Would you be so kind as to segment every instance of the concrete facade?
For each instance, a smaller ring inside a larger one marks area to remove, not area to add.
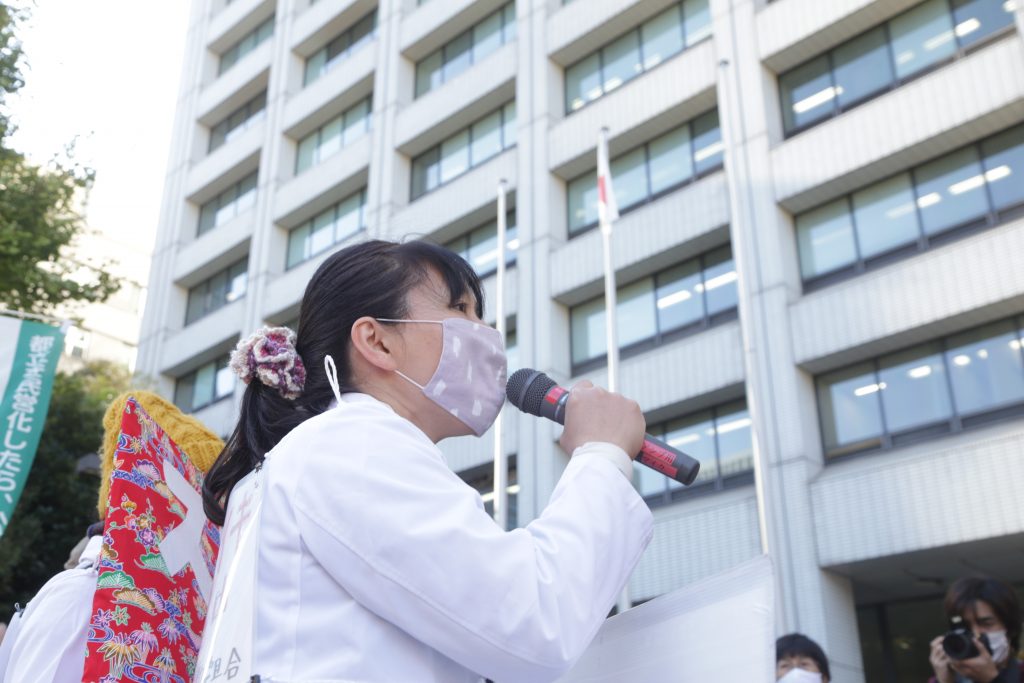
[[[1024,277],[1015,257],[1024,252],[1024,219],[1016,218],[811,291],[801,281],[794,215],[1024,121],[1024,8],[1016,8],[1016,26],[922,75],[799,134],[783,134],[778,75],[920,3],[913,0],[710,0],[711,35],[573,113],[564,113],[564,69],[672,4],[664,0],[516,0],[516,38],[439,87],[414,99],[415,63],[505,3],[488,0],[379,0],[375,37],[326,74],[303,88],[303,61],[375,7],[366,0],[195,0],[137,367],[171,396],[176,379],[229,351],[238,339],[263,324],[296,319],[303,287],[327,252],[287,270],[284,259],[289,231],[355,191],[366,188],[365,231],[349,240],[422,236],[445,242],[494,218],[497,181],[507,179],[520,240],[505,307],[517,333],[519,362],[567,383],[585,377],[602,382],[603,367],[574,371],[570,348],[570,308],[601,293],[601,240],[596,230],[569,236],[567,182],[594,168],[597,131],[608,126],[612,158],[716,107],[725,149],[724,167],[625,213],[616,225],[614,263],[621,284],[631,282],[730,243],[738,275],[737,318],[623,356],[621,390],[641,403],[651,425],[745,397],[752,424],[756,481],[659,505],[655,539],[630,582],[633,600],[647,599],[718,572],[769,549],[778,572],[780,632],[803,631],[825,647],[837,683],[865,681],[858,606],[923,593],[909,578],[924,565],[946,582],[966,572],[963,556],[973,543],[994,542],[992,572],[1024,547],[1023,467],[1024,419],[1017,417],[856,458],[829,461],[822,442],[815,378],[827,371],[1024,312]],[[410,202],[411,159],[513,98],[516,103],[516,145]],[[517,456],[519,524],[539,515],[565,463],[552,425],[508,413],[505,449]],[[371,131],[334,156],[296,177],[297,140],[372,92]],[[185,326],[188,289],[246,255],[249,277],[245,296]],[[197,238],[200,205],[258,169],[255,204]],[[208,155],[210,127],[266,88],[264,119]],[[217,77],[217,55],[273,13],[274,36]],[[487,438],[441,444],[454,470],[470,470],[491,460]],[[216,402],[196,414],[222,434],[232,430],[238,387],[233,399]],[[1024,581],[1024,569],[1004,570],[1008,580]],[[493,275],[484,284],[493,297]]]

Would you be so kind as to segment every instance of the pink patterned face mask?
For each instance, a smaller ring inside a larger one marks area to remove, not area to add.
[[[496,419],[504,403],[507,367],[503,341],[498,331],[486,325],[459,318],[447,318],[440,321],[416,320],[377,319],[381,322],[438,324],[443,328],[443,347],[437,368],[426,385],[420,385],[400,371],[396,371],[400,376],[422,390],[428,398],[449,412],[467,426],[478,436],[483,435]]]

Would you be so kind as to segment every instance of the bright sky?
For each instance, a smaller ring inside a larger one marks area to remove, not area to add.
[[[159,215],[171,133],[181,73],[190,3],[186,0],[145,1],[135,0],[37,0],[19,32],[25,55],[22,69],[26,85],[7,105],[18,128],[11,145],[38,163],[46,162],[76,138],[76,159],[96,170],[96,180],[86,208],[86,224],[109,238],[132,275],[145,283]]]

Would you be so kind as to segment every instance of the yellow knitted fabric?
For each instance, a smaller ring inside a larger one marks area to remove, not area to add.
[[[148,391],[137,390],[124,393],[114,399],[106,411],[103,419],[104,437],[101,458],[101,485],[99,494],[98,509],[101,520],[105,517],[111,477],[114,466],[114,455],[117,449],[121,422],[127,400],[133,397],[143,409],[166,433],[203,473],[207,472],[225,446],[220,438],[198,420],[182,413],[178,407],[156,394]]]

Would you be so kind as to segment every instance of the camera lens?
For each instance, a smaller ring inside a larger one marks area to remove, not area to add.
[[[946,653],[951,659],[958,660],[969,659],[975,657],[979,654],[970,635],[961,631],[953,631],[946,634],[942,642],[943,648]]]

